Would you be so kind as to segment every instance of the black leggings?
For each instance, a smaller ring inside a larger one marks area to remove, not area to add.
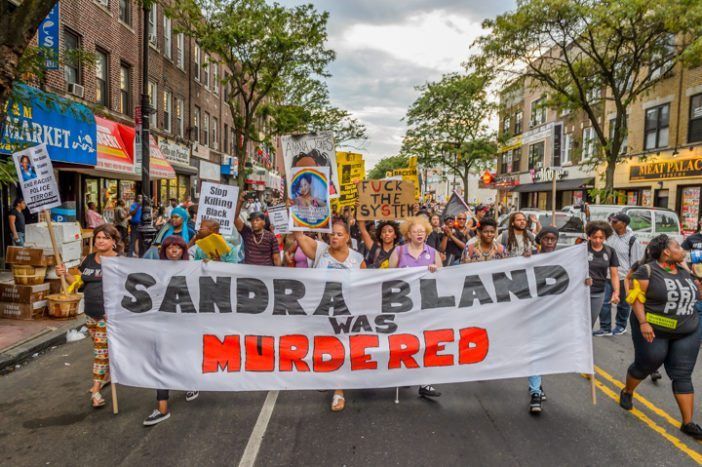
[[[700,346],[698,331],[670,337],[659,337],[657,334],[652,343],[646,342],[640,330],[640,325],[633,312],[630,317],[632,336],[635,352],[635,359],[628,369],[628,374],[638,380],[642,380],[658,369],[663,364],[666,372],[672,381],[673,393],[678,394],[690,394],[694,392],[691,376],[695,365]]]
[[[157,401],[168,401],[169,399],[169,390],[159,389],[157,391]]]

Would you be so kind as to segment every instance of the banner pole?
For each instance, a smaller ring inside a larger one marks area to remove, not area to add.
[[[117,415],[119,410],[118,407],[118,400],[117,396],[116,383],[113,382],[111,385],[112,402],[113,410],[113,415]]]
[[[56,266],[62,263],[61,255],[59,251],[54,232],[50,213],[48,210],[44,210],[44,215],[53,249]],[[62,293],[65,294],[67,293],[67,283],[64,275],[60,275]]]
[[[396,387],[395,404],[399,404],[399,387]]]
[[[596,395],[596,383],[595,374],[594,372],[590,375],[591,387],[591,394],[593,406],[597,404]]]

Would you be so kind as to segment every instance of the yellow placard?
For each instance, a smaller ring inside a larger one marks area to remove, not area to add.
[[[217,234],[211,234],[203,239],[195,241],[198,247],[210,258],[214,258],[223,256],[229,253],[231,249],[221,235]]]

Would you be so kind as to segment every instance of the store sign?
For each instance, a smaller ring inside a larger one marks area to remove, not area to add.
[[[698,177],[702,176],[702,157],[685,159],[671,159],[641,164],[635,164],[630,167],[630,181],[645,180],[674,179],[679,178]]]
[[[0,154],[10,154],[24,148],[46,143],[52,161],[94,166],[97,162],[96,133],[95,119],[91,110],[85,106],[64,98],[21,84],[15,84],[12,97],[7,104],[7,117],[4,131],[0,138]]]
[[[161,152],[168,161],[183,165],[189,166],[190,156],[190,149],[186,146],[168,139],[163,139],[159,141],[159,145]]]
[[[546,182],[555,180],[561,180],[567,177],[569,171],[556,167],[557,168],[548,167],[546,168],[542,168],[534,171],[532,176],[534,182]]]
[[[43,20],[38,29],[38,42],[43,54],[45,55],[44,60],[45,69],[50,70],[54,70],[59,69],[58,57],[59,55],[59,34],[60,12],[60,5],[57,1],[45,19]]]
[[[96,116],[97,139],[98,155],[96,168],[103,170],[119,173],[134,173],[134,164],[131,155],[127,149],[120,132],[120,124]]]
[[[519,149],[523,144],[522,135],[517,135],[517,136],[510,138],[505,145],[499,148],[497,152],[502,153],[516,149]]]
[[[210,180],[220,182],[220,170],[219,165],[210,162],[204,161],[200,161],[199,166],[199,178],[203,180]]]
[[[503,174],[501,175],[497,175],[494,184],[495,188],[509,188],[514,187],[519,185],[519,177],[514,175],[507,175]]]
[[[541,141],[546,139],[553,135],[554,129],[556,125],[553,121],[542,126],[528,131],[522,134],[522,144],[526,145]]]

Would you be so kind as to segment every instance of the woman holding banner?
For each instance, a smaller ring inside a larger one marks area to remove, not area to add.
[[[617,255],[613,248],[604,243],[613,233],[612,227],[606,221],[591,221],[586,225],[585,230],[588,240],[588,253],[589,275],[587,283],[590,287],[591,319],[592,326],[594,326],[604,302],[606,280],[610,280],[612,285],[612,293],[611,304],[619,304],[619,282],[617,269],[619,265]]]
[[[389,268],[388,264],[389,259],[393,253],[400,236],[400,233],[396,223],[392,221],[383,221],[379,223],[376,229],[375,239],[372,238],[368,231],[365,221],[358,222],[362,241],[369,253],[366,257],[371,261],[371,268]]]
[[[417,216],[406,219],[401,225],[400,230],[405,239],[406,243],[394,249],[389,260],[389,267],[394,268],[417,267],[428,267],[430,272],[434,272],[442,266],[442,260],[438,251],[427,244],[427,239],[433,228],[425,216]],[[438,397],[442,394],[430,385],[421,385],[418,391],[419,395],[425,397]]]
[[[189,260],[188,244],[179,236],[170,236],[163,241],[160,251],[160,260],[179,261],[185,261]],[[152,426],[170,418],[170,412],[168,408],[169,390],[165,389],[158,389],[156,394],[158,407],[143,421],[143,426]],[[187,391],[185,397],[186,403],[196,399],[199,395],[199,391]]]
[[[361,254],[349,248],[350,232],[348,225],[343,220],[335,220],[332,226],[332,232],[329,236],[330,240],[328,244],[308,237],[298,230],[292,235],[306,256],[313,261],[313,267],[321,269],[366,269],[366,264]],[[345,407],[344,390],[335,390],[330,409],[335,412],[342,411]]]
[[[491,218],[484,218],[477,227],[478,237],[478,241],[474,243],[469,243],[464,250],[461,259],[461,263],[469,263],[502,259],[508,256],[505,247],[495,240],[497,232],[497,222]]]
[[[123,246],[120,235],[116,228],[109,224],[103,224],[94,229],[94,246],[95,252],[88,255],[78,267],[81,273],[80,279],[83,284],[81,290],[84,294],[85,312],[87,319],[86,324],[92,339],[94,356],[93,365],[93,385],[90,390],[92,407],[97,409],[107,404],[99,391],[110,383],[109,370],[109,360],[107,344],[106,321],[102,285],[102,258],[117,256],[123,252]],[[69,274],[64,264],[60,264],[55,267],[57,275],[66,277],[69,282],[74,282],[74,277]]]

